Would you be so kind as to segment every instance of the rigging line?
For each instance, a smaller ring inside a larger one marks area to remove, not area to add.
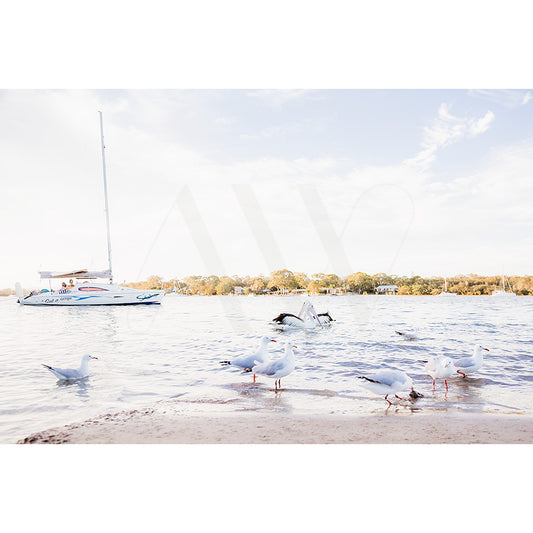
[[[172,211],[176,205],[179,197],[179,193],[173,201],[162,222],[159,227],[153,240],[146,254],[140,269],[137,275],[137,279],[139,279],[141,274],[145,267],[153,249],[155,246],[164,227],[165,226]]]
[[[382,187],[393,187],[397,188],[406,194],[410,200],[411,208],[411,217],[395,254],[389,266],[389,270],[392,268],[396,261],[402,247],[406,239],[413,222],[415,213],[414,204],[412,197],[404,188],[392,183],[387,183],[383,184],[375,185],[363,191],[359,197],[353,205],[350,213],[342,230],[339,235],[339,239],[342,240],[343,236],[347,229],[354,213],[360,202],[365,195],[375,189]]]

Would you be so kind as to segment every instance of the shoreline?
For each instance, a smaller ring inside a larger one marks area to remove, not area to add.
[[[152,408],[107,414],[78,423],[71,424],[38,432],[19,440],[17,444],[188,444],[514,444],[533,444],[533,415],[452,413],[446,412],[418,413],[392,413],[377,415],[313,415],[256,412],[220,413],[214,414],[173,412],[168,407],[163,410]]]

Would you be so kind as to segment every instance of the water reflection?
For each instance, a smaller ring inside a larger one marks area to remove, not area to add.
[[[89,398],[90,386],[89,377],[78,380],[60,380],[57,382],[57,386],[59,389],[64,388],[69,390],[67,391],[73,392],[78,397],[83,400],[88,400]]]

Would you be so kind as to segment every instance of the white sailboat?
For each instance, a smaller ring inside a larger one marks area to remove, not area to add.
[[[45,271],[39,272],[41,279],[71,279],[71,283],[67,286],[65,282],[60,290],[45,289],[38,291],[32,291],[28,296],[24,296],[20,283],[16,283],[16,293],[18,297],[18,302],[23,305],[82,306],[109,305],[160,304],[165,294],[163,290],[140,290],[113,284],[113,279],[111,257],[111,247],[107,187],[102,112],[100,112],[100,122],[103,170],[105,204],[108,250],[108,270],[100,271],[90,271],[86,269],[81,269],[57,272]],[[106,278],[110,280],[108,284],[95,282],[91,280]]]
[[[444,291],[443,291],[437,296],[444,297],[454,297],[458,295],[456,293],[452,293],[447,291],[447,278],[443,278],[445,279],[445,284]]]
[[[492,296],[501,297],[516,297],[516,293],[512,292],[513,291],[506,292],[505,287],[505,278],[503,274],[502,275],[502,289],[499,289],[492,292]],[[510,286],[508,282],[509,287],[510,289]]]

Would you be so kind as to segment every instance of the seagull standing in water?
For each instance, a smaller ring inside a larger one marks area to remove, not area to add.
[[[457,373],[462,375],[463,378],[465,378],[467,373],[471,373],[480,369],[483,364],[483,352],[490,350],[480,345],[476,345],[475,347],[473,356],[464,357],[457,360],[454,363]]]
[[[359,379],[363,380],[361,385],[371,391],[379,395],[385,394],[385,400],[388,402],[389,406],[393,404],[388,399],[389,394],[393,394],[399,399],[404,399],[397,395],[397,393],[402,390],[410,389],[414,391],[412,384],[412,380],[407,374],[402,371],[393,369],[383,369],[369,376],[358,376]]]
[[[89,373],[88,368],[88,364],[91,359],[98,359],[97,357],[87,354],[82,357],[81,364],[79,368],[75,369],[62,369],[43,364],[44,367],[50,371],[60,380],[77,380],[82,379],[88,377]]]
[[[261,341],[260,347],[258,349],[254,354],[246,356],[242,356],[232,361],[219,361],[224,366],[230,365],[242,368],[246,372],[250,372],[255,364],[260,363],[265,363],[269,361],[268,348],[270,342],[277,342],[276,340],[270,337],[264,336]],[[256,376],[254,372],[253,380],[254,384],[256,380]]]
[[[281,378],[290,374],[295,368],[295,360],[293,348],[298,348],[287,341],[285,349],[285,354],[283,358],[273,361],[255,365],[252,370],[256,374],[260,374],[275,379],[275,390],[281,389]]]
[[[430,357],[428,360],[420,361],[425,363],[426,372],[433,378],[433,390],[435,390],[435,383],[437,378],[444,379],[446,390],[447,392],[448,390],[447,378],[453,377],[457,377],[456,372],[456,368],[453,362],[449,357],[443,356],[438,356],[434,357]]]

